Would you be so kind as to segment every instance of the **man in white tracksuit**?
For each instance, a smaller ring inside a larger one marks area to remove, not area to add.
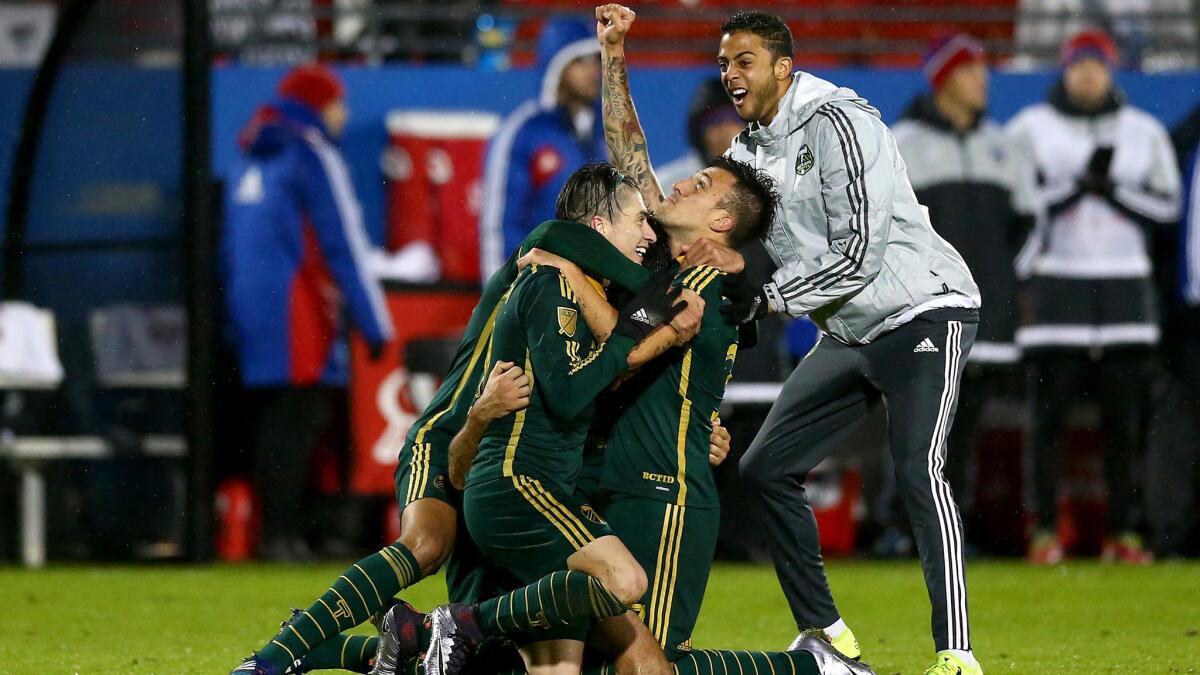
[[[876,401],[886,402],[898,481],[911,519],[932,606],[932,629],[938,655],[928,674],[973,675],[982,672],[970,649],[961,521],[949,485],[942,476],[946,436],[953,421],[959,379],[978,326],[979,292],[962,257],[931,228],[925,208],[917,202],[893,137],[872,107],[854,92],[802,72],[792,73],[793,36],[779,18],[759,12],[740,12],[723,26],[718,61],[726,91],[748,126],[734,141],[728,155],[769,173],[783,197],[777,224],[763,242],[779,267],[769,283],[757,288],[733,275],[722,291],[732,301],[722,309],[735,322],[750,322],[772,311],[811,317],[822,329],[822,339],[789,378],[740,466],[743,481],[759,497],[768,516],[767,532],[778,575],[799,629],[823,628],[844,655],[859,656],[858,644],[833,604],[821,559],[816,523],[803,487],[807,473],[836,448]],[[623,40],[635,14],[617,4],[596,9],[603,46],[604,120],[607,146],[615,163],[638,182],[649,208],[681,197],[678,189],[665,197],[650,168],[646,142],[629,95]],[[688,263],[705,259],[728,264],[732,252],[700,243],[688,250]]]

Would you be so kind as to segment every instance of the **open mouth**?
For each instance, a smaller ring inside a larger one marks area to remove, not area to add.
[[[644,245],[635,247],[634,253],[640,258],[644,258],[648,250],[648,247]]]
[[[729,90],[729,94],[735,105],[739,107],[743,104],[748,95],[748,90],[743,87],[737,87]]]

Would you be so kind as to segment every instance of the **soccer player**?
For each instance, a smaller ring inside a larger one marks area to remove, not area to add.
[[[397,471],[397,497],[402,507],[401,539],[350,566],[318,600],[296,615],[272,639],[234,671],[241,673],[277,673],[297,662],[318,645],[369,619],[400,591],[439,569],[449,559],[447,578],[452,600],[474,599],[469,590],[478,583],[478,569],[466,546],[455,547],[459,524],[457,502],[447,491],[448,450],[451,439],[466,423],[471,404],[493,360],[485,355],[501,300],[517,275],[515,251],[507,265],[491,277],[471,318],[447,376],[425,413],[413,424],[402,450]],[[571,222],[550,221],[538,227],[521,247],[522,252],[537,245],[578,263],[587,272],[630,291],[644,287],[649,274],[608,243],[603,233]],[[599,197],[594,206],[609,206],[621,174],[592,165],[577,173],[568,184]],[[696,324],[677,323],[678,333],[688,335]],[[410,623],[420,623],[422,615],[414,611],[403,617]],[[558,211],[579,208],[560,200]],[[685,310],[675,320],[689,316]],[[612,222],[606,214],[603,223]]]
[[[596,397],[637,360],[634,345],[682,308],[674,302],[680,290],[664,295],[654,279],[625,306],[607,342],[597,341],[586,321],[580,321],[581,306],[561,273],[555,268],[532,266],[521,272],[501,303],[487,349],[489,358],[521,363],[534,385],[528,408],[492,423],[485,431],[466,482],[462,509],[471,537],[489,565],[499,567],[525,588],[475,606],[442,607],[432,613],[433,644],[440,645],[447,632],[481,630],[497,635],[529,630],[533,627],[566,626],[559,635],[555,629],[523,641],[522,656],[531,672],[551,671],[558,664],[578,664],[582,657],[582,638],[588,621],[622,614],[645,592],[645,573],[590,505],[573,490]],[[603,190],[564,188],[563,193],[578,202],[570,211],[582,216],[580,227],[594,227],[631,261],[638,264],[655,237],[646,220],[645,206],[636,185],[609,165],[589,165],[578,173],[593,171],[612,177]],[[425,661],[426,673],[457,672],[456,654],[435,650]]]
[[[769,541],[780,580],[799,628],[822,628],[847,655],[858,656],[858,645],[833,603],[820,554],[816,523],[803,487],[808,472],[840,443],[867,411],[869,400],[885,399],[889,412],[890,444],[933,607],[932,626],[937,656],[928,673],[972,675],[982,672],[970,649],[960,517],[943,473],[946,435],[953,419],[962,367],[975,335],[980,297],[970,272],[958,253],[935,233],[912,191],[892,136],[875,110],[853,92],[792,68],[792,34],[780,18],[759,12],[740,12],[723,25],[717,60],[726,89],[748,128],[736,138],[728,154],[770,174],[782,195],[779,221],[763,242],[780,268],[764,287],[752,287],[737,274],[726,280],[727,315],[747,323],[774,311],[813,317],[824,337],[792,374],[740,465],[743,478],[764,506]],[[638,181],[649,208],[656,209],[665,199],[653,172],[629,91],[623,40],[636,15],[625,6],[606,5],[596,9],[602,48],[604,122],[613,161]],[[721,257],[719,245],[708,243],[714,261]]]

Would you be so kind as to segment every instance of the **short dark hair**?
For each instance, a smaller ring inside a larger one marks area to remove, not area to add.
[[[597,162],[584,165],[570,175],[557,197],[555,205],[555,218],[559,220],[573,221],[585,224],[595,215],[606,215],[611,221],[615,211],[620,210],[617,201],[617,193],[623,185],[637,193],[638,187],[632,178],[624,174],[611,164],[606,162]]]
[[[775,188],[773,180],[767,173],[746,163],[726,157],[718,157],[710,160],[707,166],[723,170],[733,175],[735,183],[731,192],[721,199],[717,206],[729,212],[734,219],[734,227],[729,233],[730,246],[739,248],[757,238],[765,238],[774,221],[776,210],[780,202],[780,196]]]
[[[722,35],[740,31],[751,33],[759,36],[774,59],[785,58],[792,58],[794,54],[794,41],[792,33],[784,21],[777,16],[759,11],[738,11],[721,26]]]

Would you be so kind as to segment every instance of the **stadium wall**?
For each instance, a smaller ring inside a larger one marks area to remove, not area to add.
[[[378,161],[387,141],[383,119],[392,109],[481,110],[506,114],[535,92],[538,74],[528,69],[494,73],[452,66],[409,67],[398,65],[374,68],[353,65],[339,68],[346,81],[352,115],[343,144],[363,206],[366,223],[378,238],[384,221],[384,183]],[[155,149],[178,148],[178,143],[161,142],[180,133],[175,110],[147,110],[144,127],[117,131],[100,124],[72,130],[49,159],[44,154],[40,162],[78,162],[77,181],[52,187],[51,193],[69,192],[84,188],[90,180],[113,179],[111,162],[97,162],[91,176],[85,157],[123,156],[137,161],[129,174],[175,182],[178,176],[155,165]],[[631,84],[656,162],[664,163],[685,152],[683,120],[690,95],[700,78],[715,76],[715,68],[641,68],[631,74]],[[212,82],[212,159],[215,179],[222,180],[236,155],[236,135],[257,105],[269,99],[283,70],[232,66],[215,67]],[[95,120],[128,116],[129,96],[100,96],[105,91],[145,91],[131,103],[145,109],[178,107],[177,97],[152,95],[153,91],[173,91],[171,80],[178,73],[146,69],[76,66],[64,68],[64,82],[98,94],[71,98],[88,102]],[[1200,72],[1157,74],[1121,73],[1118,80],[1133,102],[1172,126],[1200,101]],[[816,74],[857,90],[879,108],[888,122],[896,120],[913,96],[925,86],[918,70],[837,69]],[[33,71],[0,68],[0,138],[0,215],[7,196],[10,162]],[[1004,121],[1025,105],[1041,100],[1057,73],[1045,72],[1025,74],[996,74],[992,83],[992,115]],[[32,210],[29,231],[31,241],[64,241],[93,238],[97,230],[55,215],[53,195],[42,193],[45,202]],[[155,218],[103,222],[104,235],[116,237],[154,236]],[[107,115],[104,106],[120,107]],[[167,198],[168,209],[179,204]],[[171,194],[178,187],[163,185]]]

